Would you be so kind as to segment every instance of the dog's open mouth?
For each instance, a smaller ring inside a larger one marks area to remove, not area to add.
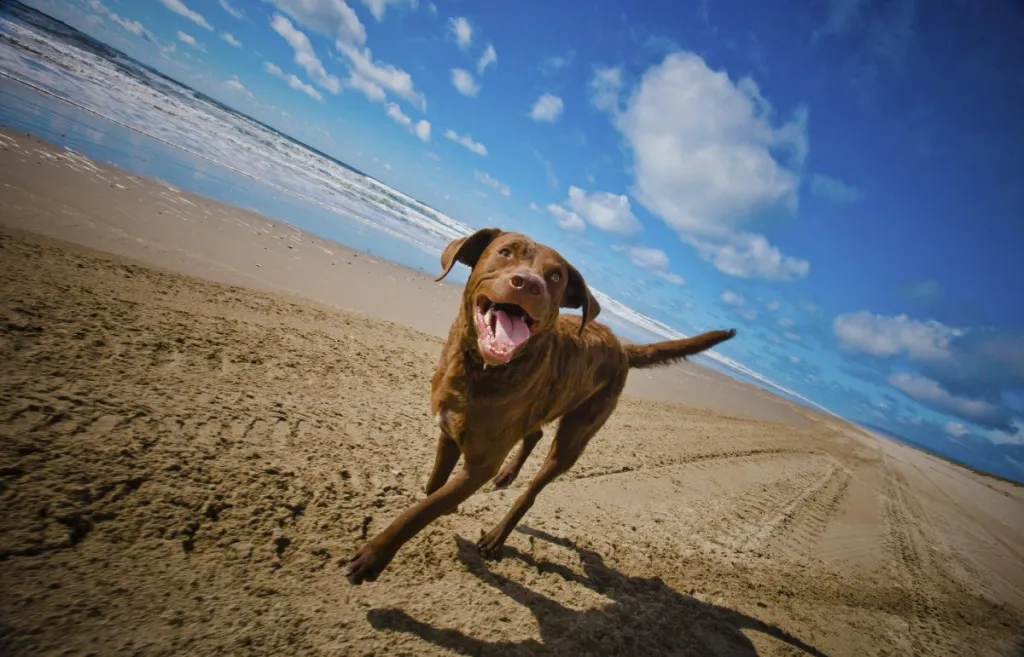
[[[495,303],[483,296],[479,296],[475,305],[475,317],[478,336],[478,346],[483,357],[490,365],[507,364],[511,359],[515,350],[530,338],[535,320],[519,305],[506,303]]]

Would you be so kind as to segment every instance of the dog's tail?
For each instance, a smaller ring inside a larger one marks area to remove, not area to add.
[[[625,351],[628,357],[630,368],[646,368],[675,362],[711,348],[722,342],[730,339],[736,335],[736,329],[712,331],[688,338],[677,340],[641,345],[625,345]]]

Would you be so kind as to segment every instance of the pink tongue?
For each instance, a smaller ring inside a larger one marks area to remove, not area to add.
[[[495,341],[500,345],[507,349],[511,349],[516,347],[525,342],[530,336],[529,329],[522,317],[510,316],[505,312],[501,310],[494,310],[496,318],[495,337]]]

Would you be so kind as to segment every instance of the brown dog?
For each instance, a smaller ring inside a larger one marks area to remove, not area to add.
[[[644,368],[675,361],[710,348],[735,336],[735,330],[709,332],[691,338],[645,345],[623,345],[606,326],[592,322],[601,309],[578,271],[555,251],[521,234],[487,228],[448,244],[441,257],[443,279],[458,261],[473,269],[463,292],[461,311],[454,322],[432,380],[431,405],[441,431],[434,464],[423,498],[370,540],[349,561],[347,575],[352,584],[375,580],[404,543],[438,517],[452,511],[494,476],[495,486],[506,487],[513,481],[542,435],[542,426],[561,418],[558,430],[543,466],[503,519],[477,543],[484,556],[498,557],[507,537],[546,485],[570,468],[616,407],[630,368]],[[513,445],[523,442],[515,458],[501,468]],[[560,314],[560,307],[582,309],[582,317]],[[451,476],[460,455],[465,459],[462,469]]]

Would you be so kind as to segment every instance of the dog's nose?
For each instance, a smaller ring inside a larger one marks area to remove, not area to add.
[[[540,295],[543,289],[543,281],[536,275],[528,272],[514,273],[510,279],[510,286],[518,291],[524,291],[533,296]]]

